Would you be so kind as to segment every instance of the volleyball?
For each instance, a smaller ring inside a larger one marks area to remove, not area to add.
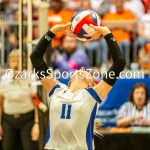
[[[94,30],[91,26],[90,28],[90,24],[92,24],[96,26],[99,25],[101,25],[101,20],[98,14],[95,12],[91,10],[87,9],[88,10],[81,10],[76,12],[73,16],[71,20],[71,31],[78,37],[76,38],[82,41],[86,41],[86,40],[91,38],[89,36],[88,38],[83,35],[86,34],[93,32],[91,31],[95,31]]]

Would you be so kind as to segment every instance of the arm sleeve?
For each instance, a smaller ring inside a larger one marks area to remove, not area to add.
[[[126,64],[126,62],[122,55],[121,51],[118,44],[117,43],[113,35],[111,34],[113,33],[110,33],[108,34],[104,37],[106,41],[110,51],[111,56],[113,61],[113,65],[111,67],[107,72],[108,73],[104,76],[103,80],[108,84],[112,86],[114,85],[116,81],[119,76],[120,72],[122,72],[123,71]],[[113,76],[114,77],[110,76],[113,72]]]
[[[38,77],[40,80],[45,77],[51,75],[48,73],[48,69],[49,69],[43,58],[45,52],[47,47],[51,44],[51,41],[54,37],[56,35],[49,30],[40,40],[33,51],[30,56],[31,61],[36,73],[37,73]]]
[[[49,97],[51,97],[55,92],[55,95],[59,95],[58,96],[62,95],[67,86],[65,84],[59,83],[58,84],[57,83],[49,93]]]
[[[54,93],[57,88],[60,88],[60,85],[58,84],[56,84],[50,92],[49,95],[50,98]]]

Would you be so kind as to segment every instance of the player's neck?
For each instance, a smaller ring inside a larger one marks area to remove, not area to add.
[[[79,80],[78,82],[75,82],[71,84],[69,88],[70,88],[72,93],[74,93],[80,90],[82,90],[88,87],[87,86],[87,85],[83,83],[82,84]]]

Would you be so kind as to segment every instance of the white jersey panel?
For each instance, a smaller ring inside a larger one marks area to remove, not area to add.
[[[71,93],[71,91],[68,87],[63,84],[59,84],[55,86],[55,87],[50,93],[50,98],[49,102],[50,112],[50,138],[48,142],[45,147],[45,149],[64,150],[92,150],[94,149],[93,138],[93,126],[96,113],[96,108],[97,104],[96,100],[99,100],[98,94],[97,96],[93,96],[92,91],[95,95],[97,93],[92,89],[86,89],[79,91],[75,93]]]

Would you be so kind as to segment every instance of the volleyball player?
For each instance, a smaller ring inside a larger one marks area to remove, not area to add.
[[[63,25],[56,25],[49,30],[41,39],[30,56],[33,66],[35,69],[43,86],[49,94],[49,101],[48,99],[49,107],[50,131],[50,138],[48,142],[45,147],[45,149],[52,150],[94,150],[93,133],[94,119],[95,119],[97,103],[101,103],[105,98],[109,92],[112,88],[118,77],[120,73],[125,67],[125,60],[122,55],[119,47],[115,39],[110,31],[107,27],[97,26],[90,25],[95,31],[86,36],[93,37],[90,39],[97,39],[102,33],[107,43],[113,60],[113,64],[101,81],[95,86],[93,80],[91,76],[88,76],[88,72],[87,72],[82,68],[74,73],[71,78],[68,86],[61,83],[53,77],[50,73],[46,64],[43,59],[43,56],[47,47],[51,42],[53,38],[58,32],[62,32],[70,36],[73,36],[70,32],[66,30],[66,27],[70,26],[70,23]]]

